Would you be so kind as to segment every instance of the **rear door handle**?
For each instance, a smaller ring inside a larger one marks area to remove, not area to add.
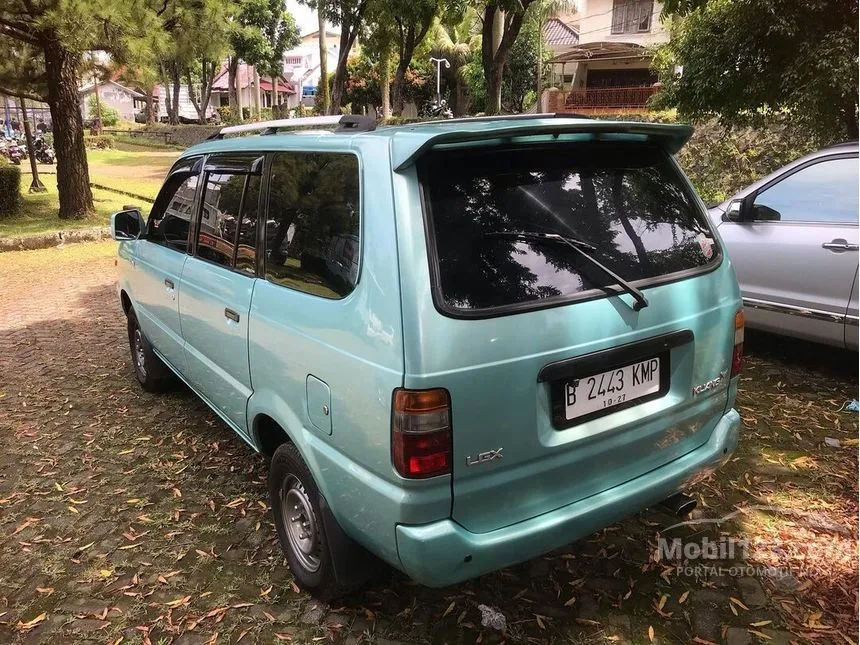
[[[844,238],[837,238],[829,242],[822,243],[822,248],[837,251],[857,251],[860,247],[855,244],[849,244]]]
[[[174,283],[173,281],[169,279],[165,279],[164,282],[165,286],[169,289],[174,289],[175,287]]]
[[[240,317],[238,313],[229,308],[225,308],[224,313],[225,317],[233,321],[239,323]]]

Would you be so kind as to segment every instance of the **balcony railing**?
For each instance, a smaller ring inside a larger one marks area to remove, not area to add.
[[[640,111],[646,109],[648,99],[660,89],[654,86],[639,86],[637,87],[621,87],[590,89],[576,89],[561,93],[565,95],[561,105],[565,111],[571,112],[597,110],[635,110]]]

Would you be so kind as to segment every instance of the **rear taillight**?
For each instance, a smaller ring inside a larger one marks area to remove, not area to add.
[[[734,342],[731,365],[731,377],[735,377],[739,374],[742,366],[743,358],[744,328],[745,319],[742,311],[737,311],[735,318]]]
[[[392,429],[392,461],[398,473],[407,478],[424,478],[450,473],[452,462],[452,447],[450,401],[449,393],[445,389],[418,390],[396,389],[393,396]]]

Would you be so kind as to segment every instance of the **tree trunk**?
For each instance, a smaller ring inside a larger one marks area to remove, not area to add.
[[[501,44],[501,41],[504,34],[505,18],[504,11],[497,8],[494,14],[492,25],[492,38],[491,40],[494,54],[497,52]]]
[[[99,91],[98,74],[94,72],[93,76],[94,88],[94,92],[96,111],[95,119],[93,121],[93,129],[97,135],[102,133],[102,115],[100,101]]]
[[[329,114],[339,114],[341,110],[341,102],[347,77],[347,65],[350,52],[354,44],[366,5],[363,1],[352,21],[341,23],[340,51],[331,94]]]
[[[238,64],[238,58],[237,61],[237,71],[235,75],[235,88],[237,103],[237,118],[239,123],[244,122],[244,112],[242,92],[241,82]],[[246,66],[246,78],[247,76],[247,64]]]
[[[486,80],[487,94],[487,100],[486,113],[489,115],[496,115],[501,113],[502,109],[501,98],[503,75],[503,66],[497,63],[494,63]]]
[[[387,37],[380,48],[380,66],[379,73],[380,77],[381,105],[383,119],[388,119],[392,116],[390,84],[391,50],[391,41]]]
[[[318,7],[319,36],[320,62],[320,77],[317,88],[315,99],[315,105],[321,114],[328,114],[329,108],[328,67],[327,45],[326,38],[326,28],[324,14]]]
[[[270,79],[272,87],[272,99],[271,103],[272,111],[273,118],[282,118],[278,115],[280,114],[276,115],[276,110],[279,114],[280,110],[278,98],[278,88],[277,77],[273,74]]]
[[[395,116],[400,116],[404,108],[403,87],[405,80],[405,74],[408,68],[409,60],[402,56],[396,68],[394,79],[392,86],[392,110]]]
[[[198,120],[200,124],[205,124],[205,108],[202,103],[202,96],[200,100],[198,99],[191,75],[190,70],[186,70],[186,75],[185,75],[188,94],[190,100],[198,116]]]
[[[168,122],[173,123],[175,118],[173,111],[173,105],[170,82],[171,77],[168,66],[169,64],[163,61],[160,61],[161,76],[164,89],[164,106],[168,121]]]
[[[33,193],[37,193],[46,192],[46,188],[39,178],[37,165],[34,148],[32,133],[26,110],[26,100],[20,97],[19,101],[22,115],[22,119],[27,147],[27,151],[29,156],[31,169],[32,179],[28,192]]]
[[[173,62],[171,69],[173,88],[173,94],[172,98],[173,102],[173,121],[170,122],[175,125],[179,123],[179,97],[181,86],[181,82],[179,66],[176,62]]]
[[[146,123],[151,124],[155,123],[156,119],[156,115],[154,107],[154,97],[152,91],[150,91],[145,93],[145,109]]]
[[[510,55],[510,51],[522,27],[527,9],[537,0],[520,0],[520,7],[515,11],[505,15],[494,1],[485,6],[482,30],[482,40],[481,61],[487,85],[487,113],[493,115],[501,112],[501,98],[502,80],[504,69]],[[503,25],[500,29],[499,22]]]
[[[537,47],[537,59],[536,82],[536,94],[538,105],[537,112],[540,112],[540,103],[542,87],[542,56],[543,34],[543,30],[544,26],[542,21],[540,21],[538,27],[537,40],[538,38]]]
[[[79,104],[77,71],[80,60],[79,56],[67,50],[61,45],[58,35],[50,29],[44,33],[43,40],[49,106],[53,125],[54,143],[57,159],[57,182],[60,207],[58,216],[62,219],[84,219],[93,211],[93,198],[89,183],[87,158],[83,135],[83,127]]]
[[[255,116],[256,120],[260,120],[261,116],[261,100],[259,82],[259,76],[257,72],[256,66],[253,66],[253,81],[254,89],[252,94],[252,98],[254,105]]]

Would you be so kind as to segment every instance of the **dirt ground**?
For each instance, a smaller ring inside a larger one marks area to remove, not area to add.
[[[431,591],[397,573],[388,573],[366,590],[329,605],[319,603],[295,587],[276,541],[267,503],[264,463],[186,388],[161,397],[145,393],[135,384],[130,365],[124,319],[114,289],[113,244],[107,243],[0,255],[0,643],[243,643],[265,642],[402,643],[725,642],[730,643],[857,642],[857,414],[839,410],[858,394],[857,355],[749,333],[739,406],[745,428],[740,449],[728,467],[691,489],[699,501],[696,518],[727,520],[665,530],[678,520],[652,509],[542,558],[450,588]],[[703,561],[656,559],[658,534],[701,542],[701,538],[747,540],[748,551]],[[482,627],[480,604],[499,610],[507,620],[505,632]]]

